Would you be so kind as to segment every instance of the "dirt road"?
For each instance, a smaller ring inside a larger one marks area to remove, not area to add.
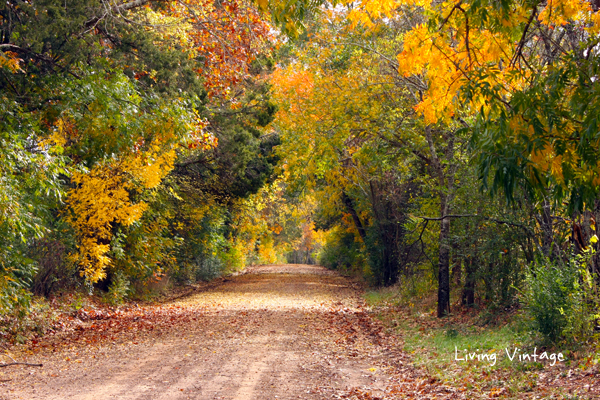
[[[241,399],[256,399],[389,398],[396,380],[391,364],[403,364],[396,342],[382,333],[382,327],[365,313],[359,294],[349,281],[320,267],[301,265],[255,267],[248,273],[231,278],[211,288],[170,303],[103,317],[90,315],[89,320],[77,330],[22,351],[19,355],[23,361],[44,363],[43,367],[9,367],[0,372],[0,399]]]

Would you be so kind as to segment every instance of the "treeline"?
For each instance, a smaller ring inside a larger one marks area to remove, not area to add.
[[[411,286],[417,294],[437,289],[438,317],[451,312],[453,301],[469,307],[482,303],[493,309],[526,306],[536,328],[548,341],[591,337],[597,322],[599,267],[597,225],[600,215],[600,104],[599,67],[600,15],[596,1],[568,0],[553,2],[509,1],[427,2],[365,0],[351,3],[180,0],[92,1],[75,0],[9,1],[0,6],[0,303],[3,319],[28,306],[32,293],[47,296],[63,288],[102,289],[108,301],[120,302],[128,294],[142,295],[164,281],[193,282],[256,263],[317,261],[329,267],[361,274],[375,284]],[[281,38],[269,21],[281,28]]]
[[[266,78],[273,67],[271,52],[274,42],[268,20],[252,4],[242,1],[136,1],[70,0],[8,1],[0,5],[0,280],[0,317],[5,322],[25,311],[33,294],[49,296],[61,290],[99,291],[115,304],[130,295],[144,296],[167,281],[186,283],[241,269],[247,264],[277,260],[268,219],[258,211],[271,203],[266,188],[275,186],[278,136],[263,133],[276,111]]]
[[[597,222],[600,218],[600,120],[599,49],[600,16],[596,1],[539,2],[520,1],[390,2],[366,0],[347,6],[330,7],[314,15],[299,39],[287,47],[287,57],[273,73],[274,93],[280,108],[274,125],[282,138],[281,154],[286,154],[286,171],[294,188],[313,193],[318,202],[314,225],[326,235],[319,261],[330,268],[360,272],[377,284],[411,286],[420,294],[437,288],[439,318],[452,311],[451,302],[470,307],[478,304],[501,310],[520,305],[529,311],[536,329],[549,341],[590,339],[598,322],[599,247]]]

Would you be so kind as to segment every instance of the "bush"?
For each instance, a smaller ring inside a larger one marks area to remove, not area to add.
[[[51,329],[53,325],[58,319],[58,314],[56,310],[51,308],[42,298],[33,299],[27,306],[21,305],[14,306],[9,312],[4,313],[0,313],[0,344],[5,343],[23,343],[36,336],[41,336]]]
[[[242,271],[246,266],[247,261],[245,253],[245,243],[241,241],[234,244],[230,243],[228,250],[224,252],[221,256],[224,263],[225,267],[228,271],[235,272]]]
[[[334,269],[346,274],[363,276],[368,279],[372,277],[372,272],[365,256],[362,244],[356,241],[354,233],[346,231],[337,226],[327,233],[325,243],[318,256],[318,263],[329,269]]]
[[[594,306],[598,302],[593,292],[593,284],[591,276],[587,268],[586,257],[575,257],[564,265],[559,265],[547,259],[535,263],[530,269],[526,275],[527,288],[524,294],[525,296],[526,308],[531,319],[532,328],[541,334],[545,342],[555,343],[562,342],[574,344],[590,337],[593,333],[593,321],[600,316],[594,314]]]
[[[36,270],[36,266],[33,260],[23,257],[19,254],[13,254],[11,259],[3,260],[0,253],[0,315],[9,314],[15,310],[23,310],[27,311],[30,305],[31,293],[28,289],[31,284],[33,276]]]
[[[105,301],[110,304],[114,306],[118,305],[123,303],[128,294],[130,290],[130,282],[127,276],[121,271],[117,271],[114,275],[108,291],[104,296]]]
[[[69,249],[65,243],[65,241],[50,237],[41,239],[35,242],[31,249],[32,256],[37,262],[38,267],[31,286],[33,294],[47,298],[52,294],[65,290],[73,289],[80,285],[82,280],[78,272],[78,266],[70,262],[68,257]]]

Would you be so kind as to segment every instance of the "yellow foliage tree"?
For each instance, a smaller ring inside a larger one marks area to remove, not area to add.
[[[146,189],[152,189],[159,185],[163,178],[172,170],[175,152],[170,150],[160,154],[156,145],[151,152],[128,159],[122,163],[111,163],[93,168],[89,173],[75,173],[72,180],[77,186],[69,191],[67,201],[70,212],[66,220],[75,228],[79,239],[78,252],[73,257],[74,261],[81,266],[83,274],[87,281],[94,283],[105,277],[105,272],[111,261],[107,255],[113,235],[112,230],[115,224],[131,225],[141,218],[148,205],[142,201],[133,202],[130,193]],[[143,161],[144,157],[153,161]]]
[[[67,203],[71,211],[67,219],[76,230],[79,241],[77,246],[78,252],[73,258],[75,262],[81,266],[83,274],[87,281],[94,283],[105,277],[105,270],[110,264],[110,259],[106,254],[110,249],[110,244],[112,237],[112,226],[116,223],[130,225],[140,218],[146,207],[143,202],[135,204],[131,202],[129,192],[131,185],[124,181],[123,174],[108,167],[99,167],[87,174],[76,173],[71,180],[79,186],[69,192]]]
[[[149,206],[144,200],[145,193],[158,188],[165,177],[172,171],[178,152],[210,148],[217,145],[216,138],[204,130],[207,122],[185,108],[182,104],[175,103],[156,112],[151,113],[143,111],[143,101],[133,86],[118,74],[111,83],[103,82],[99,89],[91,84],[93,101],[87,105],[86,112],[65,111],[61,117],[57,118],[51,133],[43,143],[51,152],[67,154],[81,166],[73,172],[71,180],[75,186],[67,192],[66,220],[74,229],[77,240],[77,252],[71,257],[79,266],[87,282],[94,283],[104,278],[108,267],[112,264],[110,252],[114,235],[119,225],[127,227],[139,222]],[[106,97],[103,91],[117,92]]]

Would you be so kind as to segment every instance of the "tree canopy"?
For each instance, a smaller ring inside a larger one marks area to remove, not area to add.
[[[533,266],[584,266],[596,284],[581,296],[594,305],[600,280],[596,221],[600,218],[600,103],[599,74],[600,6],[596,0],[508,1],[465,0],[447,1],[362,0],[357,2],[236,0],[32,1],[10,0],[0,6],[0,298],[4,311],[26,306],[31,293],[48,295],[68,283],[93,291],[94,285],[118,299],[131,292],[141,293],[162,278],[185,282],[207,279],[254,263],[283,261],[318,262],[381,285],[425,283],[437,293],[437,316],[444,317],[456,302],[470,308],[477,300],[498,307],[512,307],[531,284]]]

